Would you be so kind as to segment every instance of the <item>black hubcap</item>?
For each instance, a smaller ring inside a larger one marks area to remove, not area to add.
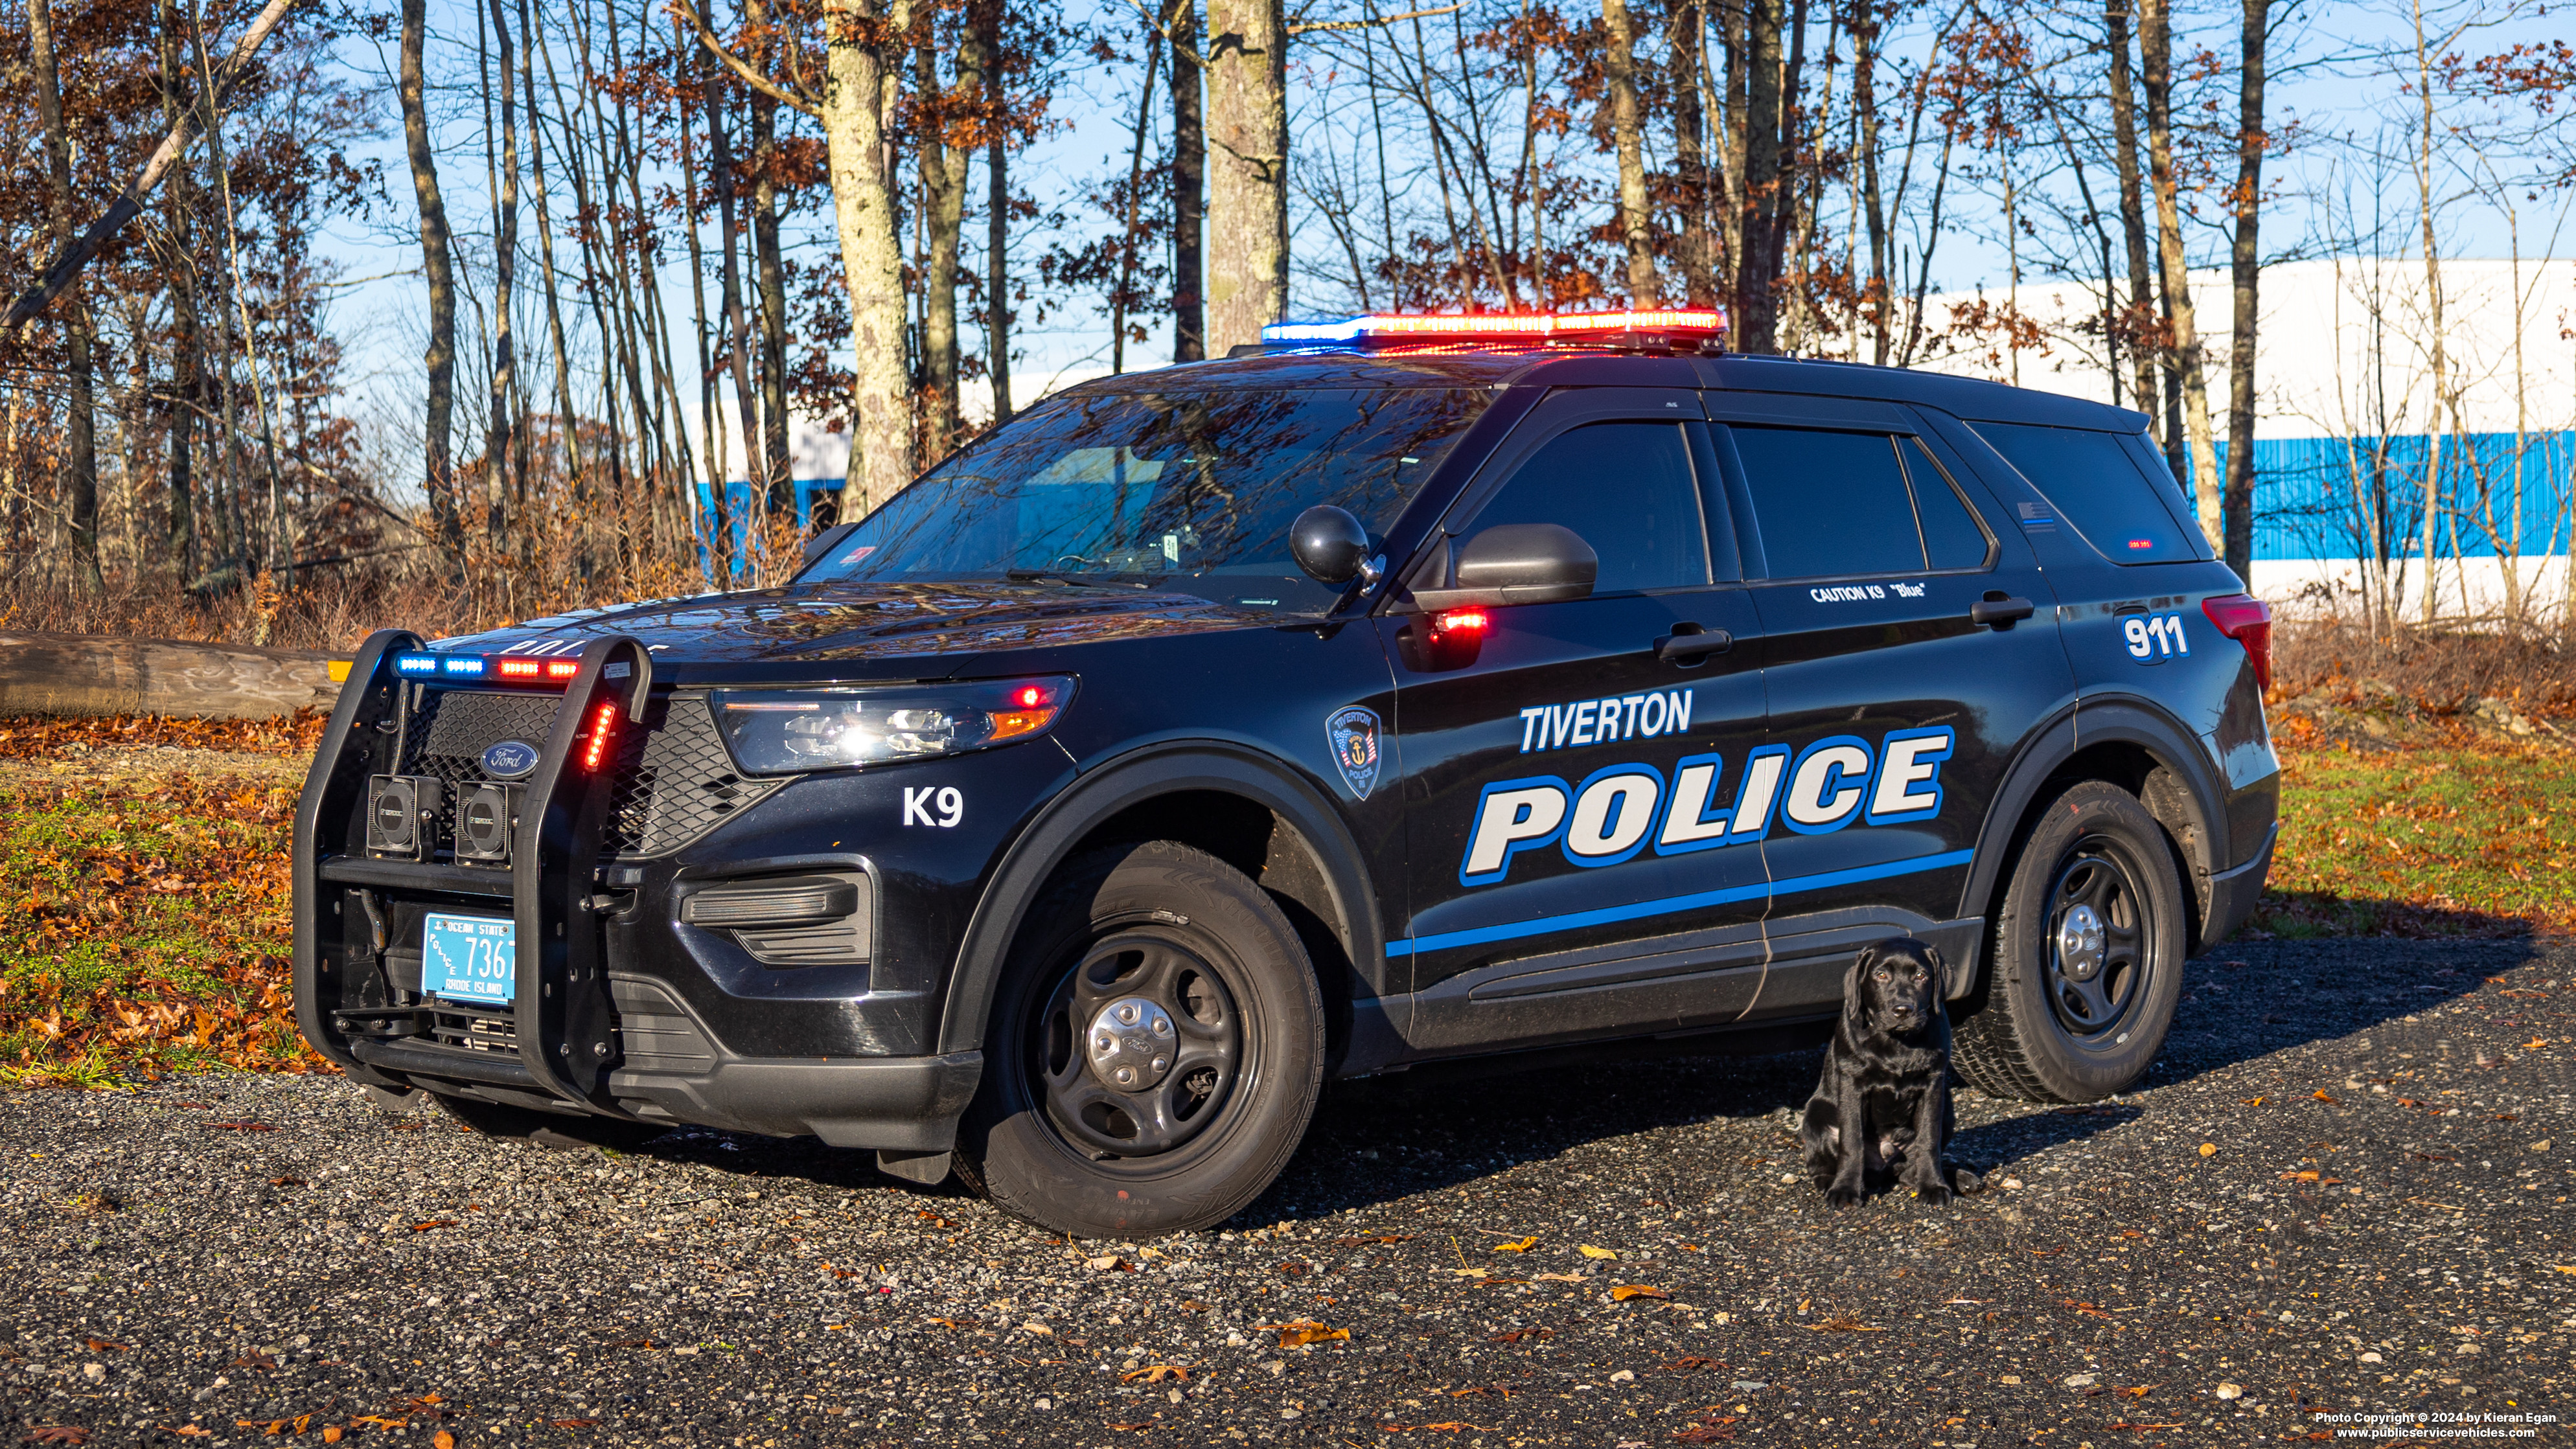
[[[1051,1123],[1070,1143],[1096,1158],[1139,1158],[1171,1153],[1204,1134],[1234,1095],[1245,1056],[1242,1019],[1234,995],[1204,959],[1181,943],[1145,930],[1116,933],[1095,942],[1054,988],[1032,1026],[1031,1067]]]
[[[2115,842],[2096,836],[2079,841],[2060,866],[2048,901],[2046,982],[2051,1007],[2061,1027],[2077,1039],[2099,1038],[2121,1029],[2144,994],[2151,963],[2152,926],[2137,874]]]

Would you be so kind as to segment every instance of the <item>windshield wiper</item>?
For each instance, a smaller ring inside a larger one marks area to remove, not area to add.
[[[1146,590],[1153,586],[1152,581],[1134,580],[1108,575],[1049,570],[1013,568],[1005,571],[1006,577],[1015,582],[1045,581],[1077,586],[1112,586]]]

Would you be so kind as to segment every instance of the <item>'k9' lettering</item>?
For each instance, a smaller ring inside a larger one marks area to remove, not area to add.
[[[1469,887],[1501,883],[1519,852],[1554,845],[1577,867],[1616,865],[1647,849],[1665,856],[1758,841],[1777,823],[1801,834],[1824,834],[1858,823],[1885,825],[1934,818],[1942,806],[1939,766],[1953,754],[1955,735],[1949,726],[1891,731],[1876,745],[1851,735],[1819,739],[1794,754],[1787,745],[1765,745],[1750,751],[1727,793],[1724,762],[1718,754],[1689,755],[1674,763],[1670,780],[1652,764],[1619,764],[1599,769],[1574,786],[1552,775],[1489,783],[1478,801],[1459,875]]]

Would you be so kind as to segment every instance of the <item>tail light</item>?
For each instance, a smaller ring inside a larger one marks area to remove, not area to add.
[[[2269,636],[2273,617],[2268,605],[2258,598],[2243,594],[2228,596],[2214,596],[2203,600],[2203,611],[2220,633],[2244,645],[2260,688],[2268,692],[2272,676]]]

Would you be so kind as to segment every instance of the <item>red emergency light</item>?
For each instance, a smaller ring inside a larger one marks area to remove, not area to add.
[[[1274,323],[1262,329],[1263,344],[1281,350],[1320,347],[1379,349],[1482,347],[1576,347],[1689,352],[1718,350],[1726,331],[1726,314],[1715,308],[1625,310],[1569,314],[1368,314],[1336,320]]]

